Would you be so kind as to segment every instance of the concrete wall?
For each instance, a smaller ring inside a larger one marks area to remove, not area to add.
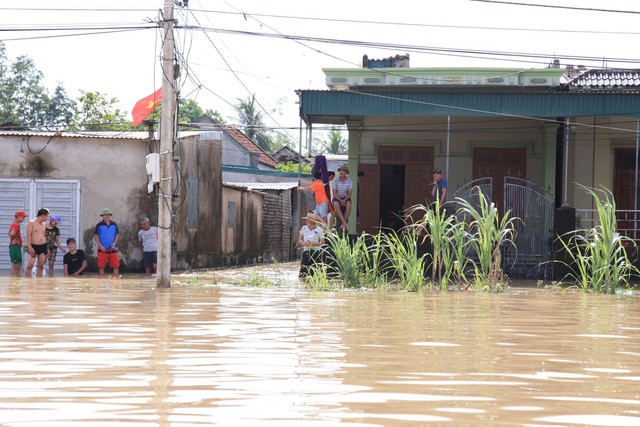
[[[207,140],[205,132],[202,136],[194,135],[181,139],[178,145],[180,156],[180,168],[174,175],[174,181],[179,189],[174,200],[176,219],[174,223],[175,242],[172,265],[174,269],[179,270],[208,267],[220,265],[221,260],[222,192],[222,173],[221,161],[222,153],[219,140]],[[192,210],[196,211],[195,224],[190,224],[189,217],[193,218]],[[180,180],[176,179],[180,174]]]
[[[0,136],[3,154],[0,158],[0,178],[19,178],[61,180],[78,180],[80,185],[78,247],[85,250],[89,260],[90,270],[96,270],[97,252],[93,237],[96,224],[100,221],[99,212],[106,207],[114,212],[113,221],[117,222],[120,232],[119,243],[122,272],[143,271],[141,246],[137,238],[140,216],[147,216],[155,223],[157,219],[157,190],[148,194],[145,159],[150,150],[148,140],[131,138],[61,137],[23,136]],[[221,154],[220,141],[200,139],[201,135],[192,133],[182,137],[176,145],[179,159],[172,179],[176,189],[172,198],[175,208],[173,255],[172,265],[174,270],[220,265],[221,251]],[[189,205],[189,176],[197,180],[197,228],[188,225]],[[62,236],[63,242],[69,236]]]
[[[99,213],[101,209],[107,207],[114,212],[113,220],[119,225],[122,271],[141,269],[142,251],[137,239],[138,223],[139,216],[144,215],[152,216],[155,201],[147,192],[147,177],[145,167],[145,157],[149,150],[148,142],[144,140],[128,139],[81,138],[54,137],[49,142],[49,137],[1,136],[0,143],[3,153],[0,157],[0,178],[17,178],[75,180],[80,181],[80,202],[78,247],[86,251],[91,268],[96,266],[97,249],[93,241],[95,226],[101,219]]]
[[[223,186],[222,191],[221,213],[222,223],[221,249],[222,253],[221,265],[243,264],[263,257],[263,197],[262,193]]]

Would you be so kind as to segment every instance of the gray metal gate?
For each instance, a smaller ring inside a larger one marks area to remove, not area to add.
[[[493,181],[492,177],[484,177],[469,181],[455,191],[453,200],[461,199],[467,201],[476,209],[480,209],[479,200],[479,194],[478,189],[480,189],[484,197],[491,201],[492,197],[492,189]],[[455,206],[456,210],[460,206]]]
[[[552,277],[553,218],[554,210],[553,196],[543,188],[532,182],[524,179],[513,177],[504,177],[504,202],[505,212],[510,211],[510,217],[520,218],[513,223],[517,233],[514,247],[505,247],[504,270],[509,276],[531,279],[548,279]]]

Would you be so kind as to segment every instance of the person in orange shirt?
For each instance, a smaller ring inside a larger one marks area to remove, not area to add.
[[[326,225],[329,207],[329,199],[326,194],[325,185],[322,179],[322,173],[316,170],[313,174],[314,181],[301,180],[301,184],[308,184],[308,187],[298,187],[299,190],[310,190],[314,192],[316,205],[312,214],[318,215]]]

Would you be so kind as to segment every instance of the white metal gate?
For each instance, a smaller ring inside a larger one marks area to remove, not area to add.
[[[0,271],[9,271],[11,266],[8,252],[9,246],[8,230],[17,210],[23,209],[30,215],[21,226],[21,230],[23,238],[23,243],[26,247],[25,233],[27,221],[33,218],[41,207],[47,207],[52,213],[61,216],[61,223],[59,227],[61,234],[61,241],[64,246],[68,237],[79,238],[80,190],[80,182],[75,180],[14,179],[0,179],[0,224],[2,228],[0,235]],[[56,271],[63,271],[61,255],[59,251],[55,266]],[[23,266],[26,265],[27,258],[23,257]]]

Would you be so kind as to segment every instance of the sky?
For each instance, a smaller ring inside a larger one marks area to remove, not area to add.
[[[630,0],[545,0],[528,0],[508,2],[480,0],[406,0],[402,2],[327,0],[320,2],[281,0],[189,0],[187,7],[177,7],[175,12],[180,28],[176,30],[176,43],[181,59],[181,96],[196,100],[203,108],[216,110],[230,123],[238,123],[233,106],[253,94],[264,109],[264,122],[297,140],[299,121],[296,89],[327,89],[322,68],[360,68],[364,54],[375,60],[409,52],[411,67],[489,67],[530,68],[545,67],[556,58],[563,64],[582,65],[588,68],[640,68],[640,3]],[[152,27],[164,5],[163,0],[26,0],[16,1],[0,0],[0,35],[10,60],[22,55],[28,55],[45,75],[45,83],[51,91],[60,82],[72,98],[79,98],[80,90],[97,91],[118,99],[118,107],[129,112],[135,103],[161,86],[160,52],[161,34],[156,28],[123,31],[122,27]],[[575,8],[590,8],[617,11],[579,10]],[[537,7],[532,4],[555,7]]]

